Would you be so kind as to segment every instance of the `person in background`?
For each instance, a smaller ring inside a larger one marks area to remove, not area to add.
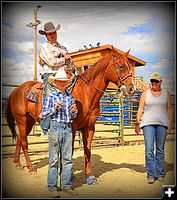
[[[66,63],[71,60],[71,58],[68,54],[67,48],[63,46],[57,42],[57,32],[60,28],[59,24],[55,29],[55,27],[52,22],[47,22],[44,26],[44,30],[39,30],[40,34],[45,36],[47,40],[42,46],[39,57],[39,62],[42,68],[42,76],[44,83],[44,87],[43,102],[45,101],[46,95],[55,90],[55,85],[51,83],[48,82],[48,77],[53,74],[57,72],[65,73],[65,67],[67,66]],[[40,124],[42,130],[41,134],[41,138],[46,139],[47,139],[48,135],[48,131],[50,122],[50,117],[46,118],[42,118]]]
[[[72,123],[73,120],[76,116],[78,111],[76,105],[74,98],[71,94],[67,92],[66,88],[68,83],[68,79],[65,73],[62,73],[58,71],[55,76],[51,76],[47,79],[55,84],[57,89],[46,96],[46,100],[45,100],[42,111],[42,117],[46,117],[51,116],[50,126],[49,145],[49,157],[48,180],[48,187],[49,191],[53,194],[57,196],[58,169],[59,159],[60,161],[60,175],[61,191],[70,195],[78,195],[72,188],[72,168],[73,164],[72,157],[73,148]]]
[[[172,102],[170,93],[166,90],[161,88],[162,81],[162,77],[160,73],[156,72],[151,74],[150,80],[151,84],[151,88],[143,92],[140,98],[140,102],[139,107],[137,114],[135,127],[135,131],[138,135],[140,133],[140,129],[144,130],[143,131],[145,143],[145,154],[146,168],[148,183],[151,184],[155,182],[155,180],[161,181],[165,181],[164,164],[164,150],[166,135],[170,133],[172,129],[172,116],[173,118],[172,109]],[[156,144],[156,150],[154,154],[154,141]]]

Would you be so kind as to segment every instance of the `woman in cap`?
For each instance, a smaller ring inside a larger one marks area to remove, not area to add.
[[[172,102],[171,97],[169,91],[161,88],[162,81],[162,77],[160,73],[155,72],[151,75],[150,80],[151,84],[151,88],[143,92],[141,96],[140,101],[139,108],[137,114],[135,127],[135,131],[138,135],[140,132],[140,127],[143,131],[145,142],[145,154],[146,168],[148,183],[150,184],[155,182],[155,180],[164,181],[165,174],[164,171],[164,147],[165,143],[166,135],[170,133],[172,129]],[[154,154],[154,140],[156,144],[156,150]]]

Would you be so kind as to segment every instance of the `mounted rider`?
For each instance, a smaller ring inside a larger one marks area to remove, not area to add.
[[[71,58],[68,54],[67,48],[63,46],[59,43],[57,41],[57,31],[61,28],[60,24],[55,27],[52,22],[47,22],[44,26],[44,30],[39,30],[39,34],[46,36],[47,40],[42,46],[39,57],[39,62],[42,68],[42,77],[44,84],[44,89],[43,102],[45,101],[46,95],[55,90],[55,85],[49,82],[48,81],[48,77],[52,75],[56,74],[56,72],[66,73],[65,71],[68,67],[68,63],[72,62]],[[47,136],[49,125],[50,117],[47,118],[43,119],[42,118],[40,124],[42,131],[41,136],[45,135]]]

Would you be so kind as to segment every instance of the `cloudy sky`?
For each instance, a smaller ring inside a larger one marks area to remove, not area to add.
[[[33,80],[33,29],[25,26],[31,22],[35,22],[33,12],[39,5],[43,6],[38,10],[38,20],[42,21],[38,26],[38,30],[42,29],[46,22],[52,21],[56,27],[60,23],[61,28],[58,32],[58,42],[67,47],[68,51],[72,52],[84,49],[84,45],[89,46],[90,43],[95,47],[98,41],[103,45],[110,44],[123,51],[131,49],[130,54],[146,62],[146,66],[136,68],[136,76],[142,76],[149,81],[150,74],[155,71],[162,73],[163,77],[163,88],[167,88],[174,93],[175,89],[176,71],[175,62],[175,53],[176,49],[175,44],[175,2],[130,2],[108,1],[99,2],[93,1],[60,1],[54,2],[50,1],[22,2],[5,2],[1,2],[2,12],[1,25],[2,35],[1,33],[2,43],[1,47],[2,51],[1,71],[3,84],[20,84],[29,80]],[[37,35],[37,53],[39,54],[41,46],[46,40],[45,36]],[[38,64],[38,80],[40,80],[40,67]],[[7,88],[2,95],[6,96],[9,91]]]

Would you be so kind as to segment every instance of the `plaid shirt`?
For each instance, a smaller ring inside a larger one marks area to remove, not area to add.
[[[57,71],[60,68],[64,66],[65,66],[65,62],[64,55],[66,55],[68,52],[66,48],[58,43],[52,43],[48,41],[45,43],[44,43],[41,49],[40,56],[45,63],[46,64],[42,65],[43,69],[43,73],[53,73]]]
[[[71,112],[71,105],[76,103],[75,102],[74,97],[67,92],[63,93],[58,90],[56,90],[47,95],[43,105],[42,112],[42,116],[43,118],[47,117],[51,115],[52,120],[59,122],[66,123],[72,122],[74,117],[76,117],[78,110],[75,111],[77,112]],[[55,109],[54,106],[55,106],[57,102],[58,102],[61,101],[64,103],[57,109]]]

